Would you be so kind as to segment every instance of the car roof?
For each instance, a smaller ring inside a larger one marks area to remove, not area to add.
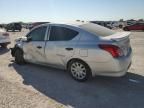
[[[63,22],[59,23],[51,23],[41,24],[44,25],[65,25],[72,26],[79,27],[85,24],[89,24],[89,22]]]
[[[82,29],[82,30],[86,31],[95,35],[102,36],[106,36],[111,35],[115,33],[116,33],[116,32],[104,27],[97,24],[95,24],[88,22],[71,22],[69,23],[54,23],[42,24],[45,25],[58,25],[62,26],[60,25],[65,26],[70,26]]]

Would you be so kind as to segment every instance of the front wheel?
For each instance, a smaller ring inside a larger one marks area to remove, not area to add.
[[[23,55],[23,51],[22,51],[18,49],[15,51],[15,60],[17,64],[21,64],[20,65],[25,63],[25,61]]]
[[[81,61],[77,60],[73,61],[72,61],[69,63],[68,70],[73,78],[78,81],[83,82],[87,80],[88,80],[91,75],[91,72],[89,66],[85,63]]]

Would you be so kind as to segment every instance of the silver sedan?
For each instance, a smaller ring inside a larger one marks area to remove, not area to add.
[[[25,62],[29,62],[42,65],[50,66],[62,69],[66,69],[75,80],[80,81],[85,81],[92,76],[100,75],[109,76],[113,76],[117,77],[125,75],[131,64],[132,48],[131,50],[129,35],[130,37],[130,32],[116,32],[95,24],[89,23],[60,24],[52,23],[48,23],[50,24],[46,24],[38,26],[30,31],[26,36],[16,40],[16,44],[14,48],[12,48],[12,56],[15,57],[15,61],[19,64],[24,64]]]

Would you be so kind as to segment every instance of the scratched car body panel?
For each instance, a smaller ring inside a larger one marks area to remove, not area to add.
[[[48,24],[41,25],[33,29],[27,34],[25,38],[20,38],[22,39],[17,40],[15,47],[12,52],[14,53],[12,54],[16,59],[15,53],[16,49],[20,48],[23,52],[23,57],[25,61],[30,62],[37,64],[45,65],[63,69],[67,69],[72,73],[72,77],[77,80],[81,81],[86,80],[89,76],[88,72],[89,74],[90,72],[92,76],[98,75],[113,76],[123,76],[127,71],[130,66],[131,62],[132,52],[130,44],[130,38],[129,40],[130,33],[128,32],[115,32],[106,28],[102,27],[98,25],[89,23],[61,24],[50,23]],[[79,66],[74,65],[75,61]],[[77,67],[76,69],[73,67]]]

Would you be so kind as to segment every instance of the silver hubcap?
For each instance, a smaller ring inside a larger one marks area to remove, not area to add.
[[[78,79],[84,79],[86,76],[86,69],[84,65],[80,63],[76,62],[74,62],[71,66],[71,71],[73,76]]]

